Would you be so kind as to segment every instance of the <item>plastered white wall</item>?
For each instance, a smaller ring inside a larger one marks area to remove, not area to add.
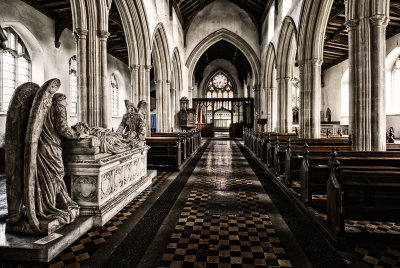
[[[242,9],[230,1],[226,0],[217,0],[209,4],[200,11],[193,20],[189,28],[186,38],[186,60],[190,54],[199,42],[200,42],[208,35],[220,29],[224,28],[236,34],[245,40],[249,44],[259,58],[260,53],[259,36],[255,25],[248,14]]]

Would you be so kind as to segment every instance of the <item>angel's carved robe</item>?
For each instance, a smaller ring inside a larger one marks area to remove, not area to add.
[[[36,181],[37,185],[36,198],[37,215],[39,219],[57,219],[63,224],[69,223],[79,216],[75,214],[78,207],[77,203],[72,200],[68,195],[65,183],[63,179],[65,174],[62,156],[61,137],[72,139],[79,139],[79,135],[67,125],[67,117],[66,108],[63,104],[53,102],[45,120],[42,133],[39,139],[37,161],[37,172]]]

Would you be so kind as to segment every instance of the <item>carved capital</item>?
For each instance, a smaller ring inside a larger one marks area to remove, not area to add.
[[[139,70],[140,66],[141,65],[134,64],[136,65],[129,66],[129,70],[136,72]]]
[[[97,36],[101,39],[107,39],[110,35],[111,34],[107,31],[99,30],[97,32]]]
[[[78,41],[80,39],[86,39],[88,34],[88,30],[87,29],[77,28],[76,28],[73,33],[76,40]]]
[[[145,65],[145,69],[148,73],[151,69],[153,67],[150,65]]]
[[[346,26],[348,31],[352,31],[356,29],[355,28],[359,25],[359,21],[358,19],[354,19],[352,20],[348,20],[345,22],[345,26]]]
[[[371,26],[375,27],[379,27],[386,28],[389,22],[389,18],[387,16],[383,15],[374,15],[376,16],[372,16],[370,19]]]
[[[298,61],[299,67],[304,67],[306,65],[319,66],[317,65],[321,66],[323,62],[323,60],[316,58],[312,58],[314,59],[310,59],[300,60]]]

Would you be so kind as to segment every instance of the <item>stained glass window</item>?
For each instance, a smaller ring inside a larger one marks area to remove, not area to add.
[[[223,74],[219,74],[215,76],[213,80],[213,83],[216,88],[220,89],[224,88],[227,84],[227,80],[226,76],[223,75]]]
[[[232,83],[228,77],[220,71],[219,71],[211,78],[209,82],[207,82],[207,89],[206,94],[207,98],[233,98],[234,96],[232,88]],[[227,102],[216,102],[213,104],[214,110],[225,109],[231,110],[232,108],[231,102],[225,101]],[[212,107],[208,108],[209,109]]]
[[[70,103],[71,103],[70,107],[71,111],[70,109],[71,114],[76,115],[78,112],[78,88],[77,69],[77,63],[76,56],[74,56],[70,58],[69,63],[69,76],[70,90],[71,98]]]
[[[31,62],[29,54],[23,42],[16,32],[11,28],[5,28],[4,32],[8,39],[5,43],[7,49],[0,49],[0,52],[2,56],[0,62],[1,84],[1,95],[0,110],[5,113],[7,110],[13,94],[16,87],[23,83],[31,81]]]
[[[292,82],[292,101],[293,119],[293,124],[298,124],[299,122],[299,115],[300,97],[300,80],[296,78],[294,78]]]
[[[118,108],[119,99],[118,84],[116,79],[115,74],[112,74],[111,79],[111,89],[112,107],[112,116],[118,116],[119,112],[119,106]]]

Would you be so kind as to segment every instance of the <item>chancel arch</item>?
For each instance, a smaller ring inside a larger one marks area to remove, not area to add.
[[[278,131],[283,132],[292,132],[293,117],[292,96],[293,79],[295,78],[295,68],[297,48],[297,34],[294,22],[290,17],[286,17],[283,23],[279,39],[277,55],[277,63],[278,103]]]
[[[171,132],[171,114],[170,107],[171,103],[170,94],[170,82],[171,68],[169,52],[169,47],[167,38],[163,24],[159,23],[154,32],[152,44],[152,53],[154,69],[154,78],[156,94],[156,116],[157,128],[156,126],[158,132]]]
[[[226,29],[220,29],[209,35],[202,40],[193,50],[188,57],[186,63],[187,68],[188,66],[188,80],[189,88],[191,88],[195,85],[193,83],[195,67],[200,58],[206,50],[214,44],[222,40],[226,41],[232,44],[238,48],[247,58],[250,64],[252,73],[252,82],[250,83],[252,87],[259,87],[260,81],[260,62],[257,55],[247,42],[242,38],[236,34]]]

